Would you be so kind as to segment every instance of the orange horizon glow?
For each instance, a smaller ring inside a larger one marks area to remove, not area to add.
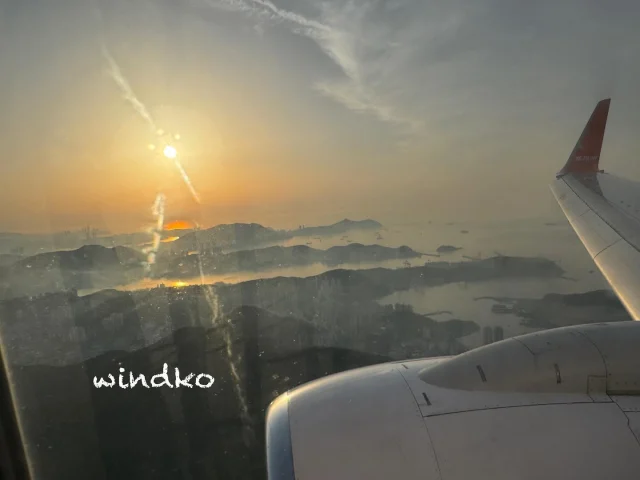
[[[166,231],[177,230],[190,229],[194,228],[194,224],[190,222],[185,220],[176,220],[165,224],[164,229]]]

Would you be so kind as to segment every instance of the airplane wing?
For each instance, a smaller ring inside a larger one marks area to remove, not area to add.
[[[640,183],[629,181],[604,172],[599,165],[600,156],[611,99],[604,99],[597,104],[568,160],[551,186],[552,191],[570,223],[594,261],[634,319],[640,319]]]

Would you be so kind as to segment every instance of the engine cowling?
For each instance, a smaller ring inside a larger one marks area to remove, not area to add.
[[[446,480],[535,478],[560,479],[638,478],[640,474],[640,399],[637,388],[640,371],[640,325],[636,321],[550,330],[505,340],[458,356],[382,364],[329,376],[294,389],[275,400],[267,412],[267,454],[268,472],[270,480],[307,479],[442,479]]]

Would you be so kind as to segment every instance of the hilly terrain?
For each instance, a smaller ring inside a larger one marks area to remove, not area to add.
[[[86,245],[75,250],[48,252],[22,258],[0,268],[0,299],[23,295],[37,295],[48,292],[77,290],[89,288],[106,288],[116,285],[126,284],[143,277],[145,256],[142,252],[126,247],[105,247],[97,245]]]
[[[208,229],[193,231],[182,236],[177,240],[168,245],[169,250],[210,251],[218,251],[224,249],[248,249],[284,241],[297,237],[336,235],[355,230],[364,230],[379,229],[383,226],[374,220],[353,221],[346,219],[332,225],[300,228],[295,230],[277,230],[254,223],[247,224],[243,223],[226,224],[218,225]]]
[[[282,268],[320,263],[329,266],[335,266],[343,264],[371,263],[395,259],[403,259],[420,258],[422,254],[406,246],[394,248],[377,245],[365,245],[357,243],[353,243],[345,246],[335,246],[325,250],[315,249],[305,245],[299,245],[287,247],[279,246],[273,246],[260,249],[235,251],[227,253],[205,253],[201,255],[190,255],[171,258],[169,262],[164,262],[156,276],[170,278],[183,278],[199,276],[201,267],[204,274],[219,274],[242,271],[258,271],[268,269]]]

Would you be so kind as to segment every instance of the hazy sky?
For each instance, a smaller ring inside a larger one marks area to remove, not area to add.
[[[252,221],[280,227],[366,217],[391,221],[498,219],[561,215],[547,186],[566,159],[597,100],[609,96],[613,98],[602,163],[604,169],[640,180],[639,144],[640,120],[640,3],[634,0],[535,0],[429,0],[349,1],[325,0],[0,0],[0,230],[58,230],[90,224],[116,231],[135,229],[152,221],[151,208],[158,191],[166,194],[167,219],[189,218],[207,224]],[[201,201],[196,204],[175,164],[157,153],[170,140]],[[157,128],[181,140],[157,137]]]

